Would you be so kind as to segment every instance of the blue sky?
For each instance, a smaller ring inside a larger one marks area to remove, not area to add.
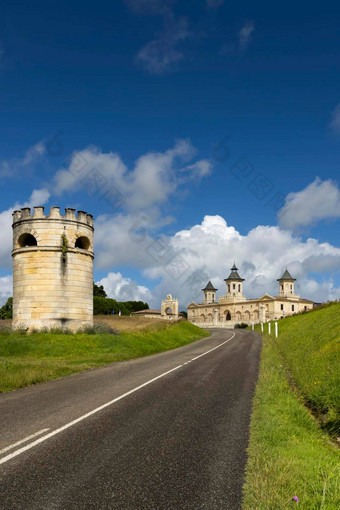
[[[199,295],[200,280],[210,277],[223,295],[223,280],[235,259],[246,279],[245,289],[250,298],[276,290],[275,278],[286,265],[297,275],[301,295],[318,301],[340,297],[340,259],[339,236],[340,198],[338,183],[340,157],[339,34],[338,25],[340,10],[332,1],[319,4],[288,2],[281,6],[271,2],[231,2],[220,0],[171,1],[161,0],[128,0],[112,2],[85,3],[72,1],[49,5],[44,2],[13,2],[5,8],[0,21],[0,171],[1,197],[0,300],[10,295],[11,278],[9,212],[16,204],[73,206],[94,214],[96,222],[96,252],[95,279],[104,283],[110,295],[123,299],[145,297],[154,307],[169,290],[175,294],[183,307]],[[112,208],[100,190],[89,189],[88,174],[96,168],[97,187],[118,190],[123,199]],[[136,222],[146,229],[145,237],[137,244],[128,233]],[[86,169],[75,178],[75,164],[86,159]],[[160,242],[166,255],[149,255]],[[167,266],[172,259],[176,274]]]

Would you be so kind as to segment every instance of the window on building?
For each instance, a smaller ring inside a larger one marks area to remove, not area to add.
[[[233,290],[237,289],[236,288],[236,284],[233,284]]]
[[[18,243],[21,248],[26,247],[37,246],[37,242],[36,238],[32,235],[28,233],[23,233],[25,234],[21,234],[18,240]]]
[[[241,292],[241,286],[239,283],[238,288],[238,292]]]
[[[284,306],[285,305],[281,304],[281,310],[284,310]]]
[[[294,305],[292,305],[292,311],[295,311]]]
[[[88,250],[90,245],[90,243],[89,239],[85,236],[78,237],[75,243],[75,248],[78,248]]]

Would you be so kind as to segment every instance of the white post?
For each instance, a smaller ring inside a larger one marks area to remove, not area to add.
[[[268,333],[270,336],[271,332],[271,324],[272,323],[268,322]]]
[[[277,339],[278,335],[278,322],[275,322],[275,336]]]
[[[254,332],[254,323],[252,323],[252,329]]]
[[[261,321],[261,332],[263,332],[263,323]]]

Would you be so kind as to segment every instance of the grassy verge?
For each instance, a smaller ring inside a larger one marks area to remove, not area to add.
[[[123,332],[118,335],[105,333],[97,334],[90,334],[80,333],[76,334],[38,333],[33,333],[29,335],[6,331],[0,331],[0,392],[4,392],[67,375],[110,363],[149,355],[182,346],[209,335],[210,334],[187,322],[163,323],[141,331]]]
[[[339,368],[340,354],[340,303],[335,303],[300,316],[291,317],[279,322],[280,334],[277,340],[278,348],[283,356],[292,378],[306,404],[314,410],[322,421],[323,426],[327,429],[329,433],[340,434],[340,372]]]
[[[303,400],[325,410],[329,414],[336,413],[337,399],[339,395],[339,382],[337,378],[338,362],[339,358],[334,355],[334,344],[338,337],[339,315],[339,304],[307,314],[279,321],[280,338],[276,341],[273,336],[263,335],[263,347],[259,379],[254,400],[243,505],[243,510],[288,509],[296,506],[306,510],[337,510],[340,506],[340,472],[339,451],[331,442],[328,436],[320,427],[303,404]],[[288,380],[293,376],[297,389],[293,390]],[[298,503],[292,499],[295,495],[299,499]]]

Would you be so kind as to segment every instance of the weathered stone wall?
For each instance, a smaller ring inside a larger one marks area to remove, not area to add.
[[[58,207],[52,207],[49,216],[44,215],[44,207],[35,207],[32,216],[30,209],[26,208],[13,212],[13,327],[36,329],[56,327],[75,329],[93,324],[93,217],[81,210],[76,217],[75,209],[65,209],[65,216],[61,215]]]

